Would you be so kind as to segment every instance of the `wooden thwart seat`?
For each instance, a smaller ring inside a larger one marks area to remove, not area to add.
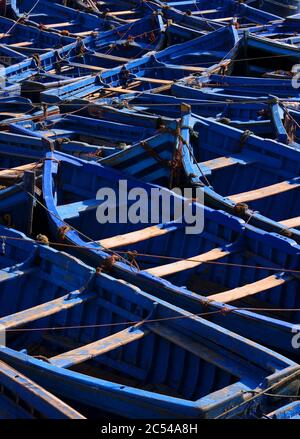
[[[10,44],[10,47],[24,47],[31,46],[33,43],[30,41],[25,41],[21,42]]]
[[[103,354],[137,340],[145,336],[149,331],[140,327],[131,327],[124,330],[100,340],[67,352],[56,356],[49,359],[54,366],[66,368],[82,363]]]
[[[53,28],[68,27],[73,25],[73,23],[68,21],[69,22],[63,22],[48,24],[44,25],[44,28],[49,29],[49,28]]]
[[[93,71],[102,72],[106,70],[105,68],[100,67],[86,64],[75,62],[68,62],[68,66],[79,68],[93,70]]]
[[[73,296],[70,300],[67,295],[60,298],[45,303],[10,315],[0,319],[0,325],[7,329],[11,328],[15,328],[49,316],[57,313],[63,311],[67,310],[76,306],[81,305],[85,302],[94,298],[95,294],[91,294]]]
[[[215,170],[231,166],[238,165],[245,165],[250,163],[254,160],[247,159],[246,155],[239,154],[239,155],[227,157],[226,156],[220,157],[210,160],[204,162],[200,162],[199,165],[202,166],[209,168],[211,170]]]
[[[228,197],[232,202],[238,203],[259,200],[271,196],[275,195],[291,190],[296,189],[300,187],[300,183],[298,181],[294,183],[287,181],[279,183],[249,191],[229,196]]]
[[[272,275],[270,276],[255,282],[221,293],[216,294],[208,297],[209,299],[221,302],[228,303],[237,300],[266,291],[272,288],[282,285],[292,278],[291,277],[285,278],[279,277],[276,275]]]
[[[162,228],[155,226],[152,226],[136,231],[121,235],[116,236],[99,241],[97,242],[105,248],[110,249],[139,242],[166,234],[169,230],[166,228]]]
[[[42,164],[39,164],[35,162],[36,163],[32,163],[25,165],[20,166],[5,170],[1,170],[0,173],[0,178],[10,177],[11,176],[15,176],[19,177],[23,175],[21,174],[26,171],[31,171],[29,170],[37,169],[42,167]]]
[[[279,223],[289,228],[295,228],[300,227],[300,216],[292,218],[285,220],[278,221],[281,222]]]
[[[191,258],[181,261],[177,261],[173,263],[168,264],[155,267],[145,270],[146,272],[156,276],[162,277],[179,272],[197,267],[203,263],[220,259],[230,254],[230,251],[219,248],[216,248],[200,255],[191,257]]]

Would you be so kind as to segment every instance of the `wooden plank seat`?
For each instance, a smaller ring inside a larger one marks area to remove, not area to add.
[[[121,11],[117,11],[109,12],[105,15],[110,16],[114,16],[118,17],[124,15],[131,15],[135,14],[135,11],[133,10],[123,10]]]
[[[73,23],[68,21],[66,22],[61,22],[50,24],[43,25],[45,26],[43,27],[47,29],[50,28],[55,28],[68,27],[73,25]]]
[[[300,227],[300,216],[292,218],[285,220],[280,220],[279,222],[288,228],[295,228]]]
[[[8,329],[16,328],[33,322],[34,321],[47,317],[72,308],[76,306],[81,305],[85,302],[91,300],[96,297],[96,294],[90,293],[82,293],[78,290],[72,292],[69,294],[59,298],[16,313],[10,315],[2,318],[0,318],[0,325]]]
[[[93,71],[102,72],[106,70],[108,70],[101,67],[91,65],[75,62],[69,62],[68,60],[67,65],[67,66],[79,68],[93,70]]]
[[[285,181],[268,186],[249,191],[233,195],[227,196],[230,200],[236,203],[239,203],[259,200],[264,198],[282,193],[299,188],[300,183],[298,178],[290,181]]]
[[[0,178],[4,178],[14,176],[18,177],[22,176],[23,172],[28,171],[35,169],[38,169],[42,167],[42,164],[35,163],[31,163],[31,164],[24,165],[12,168],[5,170],[1,170],[0,173]]]
[[[32,45],[34,43],[31,41],[25,41],[21,42],[9,44],[10,47],[27,47]]]
[[[225,250],[221,248],[216,248],[207,252],[181,261],[177,261],[172,263],[155,267],[145,270],[147,272],[158,277],[162,277],[177,273],[186,270],[194,268],[202,264],[203,263],[211,261],[215,261],[225,257],[231,253],[229,250]]]
[[[39,268],[37,267],[32,267],[22,270],[17,270],[10,272],[6,270],[0,270],[0,293],[1,291],[1,283],[4,282],[11,280],[15,280],[16,278],[28,275],[39,271]]]
[[[258,281],[230,290],[224,292],[209,296],[208,298],[215,301],[227,303],[248,297],[259,293],[265,291],[269,290],[278,286],[282,285],[292,279],[292,276],[285,277],[274,274]]]
[[[256,160],[250,156],[244,155],[246,154],[235,154],[237,155],[229,156],[223,156],[203,162],[199,162],[199,166],[203,167],[208,168],[211,170],[215,170],[224,168],[236,165],[247,165],[254,162]]]
[[[164,235],[170,232],[170,229],[166,228],[162,228],[158,226],[151,226],[146,228],[121,235],[119,235],[109,238],[104,239],[97,242],[103,247],[108,249],[112,249],[118,247],[132,244],[140,242],[146,240]]]
[[[140,339],[146,335],[149,331],[141,327],[141,324],[136,326],[132,326],[124,330],[117,333],[83,346],[50,358],[50,363],[58,367],[68,368],[92,359],[96,357]]]
[[[132,58],[127,58],[119,56],[103,53],[99,52],[95,52],[94,54],[93,52],[93,57],[101,59],[104,59],[118,62],[122,63],[126,63],[134,59]],[[101,51],[101,48],[100,49]]]

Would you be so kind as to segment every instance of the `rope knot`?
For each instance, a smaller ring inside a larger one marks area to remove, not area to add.
[[[245,203],[236,203],[233,209],[235,214],[239,216],[245,215],[249,208],[249,206]]]
[[[66,235],[71,229],[69,226],[65,225],[66,226],[61,226],[58,230],[58,235],[59,239],[64,240]]]
[[[115,264],[120,258],[118,255],[112,255],[108,257],[103,261],[103,262],[100,267],[98,267],[99,270],[108,272],[111,271],[111,270]]]
[[[47,236],[42,234],[38,234],[36,238],[36,240],[42,244],[49,246],[49,240]]]
[[[231,309],[225,306],[221,308],[220,312],[221,314],[226,316],[227,315],[231,312]]]

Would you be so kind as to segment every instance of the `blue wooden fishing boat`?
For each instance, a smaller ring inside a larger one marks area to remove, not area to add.
[[[232,101],[235,102],[246,102],[250,101],[257,102],[257,100],[264,102],[270,101],[270,96],[274,96],[287,103],[298,102],[300,98],[299,89],[293,87],[291,79],[260,78],[237,76],[224,76],[217,74],[213,74],[208,77],[190,77],[178,82],[172,86],[172,93],[176,96],[182,99],[187,98],[203,101],[203,100],[212,101],[220,101],[224,103]]]
[[[79,413],[25,376],[2,361],[0,361],[0,384],[1,388],[0,397],[0,419],[4,420],[13,419],[85,419]]]
[[[99,51],[103,50],[109,44],[106,54],[109,61],[110,56],[119,56],[121,59],[126,57],[128,62],[132,58],[140,57],[149,51],[158,51],[169,45],[172,43],[166,34],[168,29],[166,20],[163,20],[161,14],[153,13],[142,18],[132,23],[125,24],[109,31],[100,32],[92,39],[86,38],[87,45],[91,39],[94,50]],[[193,37],[193,35],[190,31],[182,41],[183,42]],[[195,36],[199,36],[196,32]]]
[[[10,65],[3,70],[6,88],[22,81],[22,94],[27,96],[35,102],[39,101],[39,93],[41,89],[59,87],[75,79],[100,73],[106,69],[122,65],[134,58],[153,50],[159,50],[165,43],[164,25],[159,15],[147,17],[132,25],[132,37],[128,32],[128,25],[119,36],[112,32],[103,33],[103,39],[96,34],[83,40],[79,39],[74,43],[69,44],[60,49],[41,54],[37,53],[31,57],[21,60],[16,64]],[[6,52],[13,50],[4,46],[5,50],[2,54],[3,59],[10,58],[12,54]],[[138,37],[141,28],[145,30]]]
[[[18,123],[10,123],[9,128],[10,133],[0,132],[0,153],[10,154],[35,160],[43,159],[50,148],[75,156],[90,159],[97,160],[128,148],[134,143],[144,140],[160,132],[159,119],[154,117],[138,117],[128,114],[120,115],[108,112],[107,116],[103,115],[101,119],[72,115],[51,116],[41,121],[36,122],[28,119]],[[170,121],[161,119],[161,124],[165,123],[170,125]],[[119,118],[119,122],[113,120]]]
[[[111,0],[106,0],[99,2],[93,2],[93,5],[91,2],[87,5],[80,0],[71,0],[71,6],[75,7],[75,9],[81,9],[107,19],[113,20],[117,22],[124,23],[131,23],[143,17],[152,13],[161,7],[161,3],[154,0],[147,1],[139,0],[118,0],[118,2]]]
[[[297,157],[300,153],[300,148],[290,147],[268,139],[262,139],[253,135],[249,132],[244,132],[212,120],[199,118],[193,128],[198,134],[198,140],[185,149],[183,155],[183,163],[186,174],[192,184],[203,186],[206,194],[214,206],[245,215],[254,224],[266,230],[275,230],[279,233],[289,234],[299,241],[299,229],[298,183]],[[283,204],[285,208],[283,212],[282,208]]]
[[[190,107],[192,113],[196,114],[203,117],[211,117],[221,123],[235,127],[244,131],[248,130],[261,137],[274,139],[287,144],[291,144],[298,147],[298,135],[299,111],[286,108],[278,99],[271,97],[264,101],[255,100],[247,102],[224,101],[210,101],[172,96],[173,85],[165,94],[147,92],[140,94],[131,93],[120,95],[118,98],[106,99],[107,104],[120,108],[127,109],[135,113],[140,111],[144,114],[155,114],[162,117],[167,116],[175,118],[181,118],[183,102]],[[183,90],[181,87],[181,94],[184,95]]]
[[[119,190],[119,180],[126,180],[127,191],[136,188],[145,190],[148,195],[147,202],[151,203],[151,189],[159,187],[136,180],[128,174],[133,171],[138,172],[138,163],[134,164],[122,173],[110,168],[57,153],[49,153],[44,169],[43,186],[44,203],[47,209],[50,227],[55,238],[73,246],[69,249],[88,262],[111,272],[115,277],[122,278],[158,296],[191,312],[202,312],[206,309],[222,311],[225,302],[230,314],[209,316],[215,321],[228,328],[272,347],[298,355],[291,343],[291,335],[300,311],[291,312],[291,308],[298,309],[297,289],[299,281],[296,272],[299,266],[300,247],[290,238],[252,227],[253,222],[265,221],[268,227],[273,228],[262,215],[253,213],[248,215],[247,224],[235,216],[194,203],[190,205],[196,218],[203,218],[204,230],[193,234],[186,234],[187,221],[174,211],[177,200],[181,205],[185,200],[161,187],[161,198],[170,200],[170,221],[163,220],[161,207],[157,208],[157,216],[153,223],[149,217],[150,205],[142,205],[145,218],[142,222],[98,221],[97,216],[103,201],[96,196],[100,188],[109,188],[116,193],[116,212],[122,205]],[[284,146],[287,161],[290,150]],[[251,325],[255,322],[256,332],[251,332]],[[157,171],[161,170],[162,164],[157,161]],[[257,141],[251,137],[250,145]],[[128,209],[134,201],[128,202]],[[146,163],[139,158],[142,166]],[[225,138],[222,133],[222,145]],[[275,311],[282,307],[282,312]],[[207,192],[213,190],[209,186]],[[229,139],[228,144],[234,143]]]
[[[46,103],[55,103],[71,99],[82,98],[87,96],[96,98],[102,90],[101,97],[105,97],[105,88],[114,91],[124,92],[124,89],[132,89],[140,91],[171,85],[172,81],[182,78],[192,73],[200,73],[204,71],[206,67],[219,62],[221,58],[225,59],[230,56],[229,53],[238,40],[238,35],[233,27],[229,27],[212,32],[210,34],[193,39],[192,42],[188,42],[172,46],[155,54],[151,54],[130,62],[120,67],[102,72],[101,75],[91,76],[57,88],[53,88],[41,94],[42,101]],[[196,65],[190,66],[189,61],[192,55]],[[199,60],[201,60],[201,66],[199,66]]]
[[[41,53],[55,49],[58,49],[75,41],[75,39],[69,36],[60,35],[42,30],[16,22],[10,19],[4,17],[0,17],[0,23],[1,31],[0,38],[1,45],[5,45],[14,50],[22,53],[28,56],[32,55],[35,53]],[[12,61],[15,63],[18,61],[14,60]]]
[[[273,40],[267,37],[263,37],[246,32],[239,42],[237,49],[233,58],[233,63],[229,68],[231,75],[242,76],[266,76],[272,74],[272,72],[282,71],[288,78],[293,75],[291,73],[294,65],[299,63],[299,48],[291,43]]]
[[[37,155],[29,151],[29,145],[31,146],[33,142],[28,142],[27,147],[26,155],[22,152],[21,148],[14,148],[13,142],[7,144],[4,139],[11,135],[4,133],[0,133],[4,147],[0,146],[0,224],[16,228],[29,235],[32,233],[34,212],[34,208],[36,204],[36,199],[40,194],[40,179],[42,163]],[[43,151],[45,156],[46,145],[44,144]]]
[[[280,398],[280,394],[294,395],[299,387],[299,366],[290,360],[202,318],[191,314],[143,291],[125,282],[95,271],[70,256],[26,239],[23,234],[0,227],[1,240],[5,238],[5,251],[0,254],[2,307],[0,322],[7,335],[6,347],[0,346],[0,360],[6,362],[55,394],[70,401],[75,408],[79,405],[83,412],[94,413],[95,418],[103,411],[127,417],[142,418],[214,418],[218,417],[237,418],[249,417],[272,411],[288,402],[288,398]],[[11,299],[11,282],[15,285],[14,300],[3,300],[8,294]],[[36,284],[43,293],[38,295],[25,293],[36,289]],[[266,394],[269,388],[276,397]]]
[[[0,122],[8,118],[17,118],[25,113],[29,113],[34,111],[34,107],[29,99],[18,97],[6,98],[0,98]]]
[[[285,17],[295,14],[299,11],[299,1],[297,0],[246,0],[246,5],[250,5],[268,12],[274,13],[279,15]]]
[[[258,24],[265,24],[282,18],[278,15],[274,15],[274,11],[268,11],[271,13],[267,13],[259,8],[254,8],[242,2],[231,0],[190,0],[186,1],[173,1],[163,2],[164,7],[177,9],[190,16],[196,17],[200,17],[205,19],[212,20],[217,23],[221,23],[225,25],[232,24],[239,28],[246,28]]]
[[[31,0],[10,0],[8,11],[11,13],[12,17],[24,23],[42,28],[42,29],[60,33],[67,35],[71,34],[79,36],[84,36],[96,30],[101,31],[109,30],[118,24],[114,21],[91,14],[79,11],[65,6],[49,0],[41,0],[34,5]]]

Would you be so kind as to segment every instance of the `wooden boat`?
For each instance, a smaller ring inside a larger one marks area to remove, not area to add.
[[[0,98],[0,122],[6,119],[11,118],[17,118],[25,113],[29,113],[34,111],[34,107],[29,99],[21,97],[14,97],[10,98]]]
[[[23,54],[10,47],[4,45],[0,45],[0,54],[1,70],[4,67],[10,66],[17,63],[24,61],[27,57]]]
[[[298,171],[295,167],[300,150],[268,139],[262,139],[251,134],[208,119],[204,119],[199,117],[193,128],[198,134],[198,139],[189,151],[188,147],[183,154],[183,166],[191,184],[202,185],[208,200],[216,207],[236,213],[240,212],[244,218],[251,219],[251,223],[266,230],[271,230],[291,236],[295,239],[299,240],[298,222],[299,208],[297,201],[298,197]],[[283,212],[282,208],[283,204],[285,208]],[[231,177],[227,179],[229,173]]]
[[[4,17],[0,17],[0,23],[1,31],[0,38],[1,45],[5,45],[14,50],[28,56],[32,55],[36,53],[41,53],[55,49],[58,49],[75,41],[75,39],[69,36],[61,35],[35,28],[12,20]],[[18,61],[14,60],[15,64]]]
[[[179,155],[182,142],[188,135],[189,126],[184,123],[187,118],[183,118],[180,122],[177,121],[162,128],[160,133],[134,144],[128,149],[124,149],[104,158],[98,161],[103,165],[109,166],[119,170],[129,175],[134,175],[135,178],[139,178],[146,182],[160,185],[171,188],[182,181],[182,173],[180,169],[181,165]],[[181,132],[181,136],[177,136],[178,128]]]
[[[101,17],[123,23],[131,23],[145,16],[150,14],[160,8],[161,6],[160,2],[156,0],[151,0],[146,2],[142,0],[118,0],[117,4],[114,0],[106,0],[99,2],[95,2],[87,4],[80,0],[70,0],[69,4],[76,9],[85,10],[86,12],[90,12]]]
[[[234,23],[238,28],[246,28],[258,24],[265,24],[282,18],[278,15],[274,15],[273,11],[268,11],[271,13],[267,13],[261,8],[254,8],[244,3],[231,0],[200,0],[174,1],[163,2],[165,6],[163,7],[174,8],[194,17],[200,17],[205,19],[212,20],[217,23],[221,23],[225,25]]]
[[[281,0],[277,1],[273,0],[246,0],[246,4],[256,7],[268,12],[275,13],[283,17],[291,16],[292,14],[296,14],[299,9],[299,4],[298,0]]]
[[[58,88],[53,88],[42,93],[40,98],[46,103],[56,103],[68,99],[74,99],[99,94],[99,91],[105,92],[104,88],[108,88],[108,91],[119,92],[123,93],[127,89],[142,91],[153,88],[162,89],[159,87],[166,87],[171,85],[173,81],[189,75],[192,71],[200,73],[209,65],[219,62],[220,58],[227,58],[228,54],[238,39],[237,33],[233,27],[218,30],[207,35],[196,38],[189,42],[184,43],[172,46],[155,54],[151,54],[125,64],[121,67],[105,71],[100,75],[87,77]],[[196,63],[201,59],[201,67],[195,66],[185,65],[186,62],[190,63],[191,55]]]
[[[102,31],[109,30],[117,25],[113,20],[102,18],[93,14],[82,12],[48,0],[41,0],[34,6],[30,0],[10,0],[9,10],[14,18],[23,23],[39,27],[45,30],[49,30],[53,32],[62,33],[65,35],[73,34],[79,36],[84,36],[96,30]]]
[[[299,63],[300,53],[298,47],[292,44],[286,42],[273,40],[267,37],[263,37],[246,32],[243,38],[241,38],[233,58],[233,62],[228,67],[231,75],[238,76],[268,76],[271,72],[281,71],[285,72],[287,78],[292,77],[292,70],[294,65]],[[243,62],[246,57],[249,61]]]
[[[40,179],[42,164],[41,158],[45,156],[46,148],[46,143],[43,144],[43,154],[34,154],[33,142],[28,142],[25,155],[23,146],[23,156],[21,147],[16,148],[14,142],[7,142],[5,141],[15,137],[6,133],[0,133],[1,140],[0,151],[0,224],[16,228],[29,235],[32,233],[35,201],[40,195]],[[27,140],[36,140],[28,138]]]
[[[1,388],[0,397],[0,419],[78,419],[84,419],[84,417],[76,411],[25,376],[2,361],[0,361],[0,384]]]
[[[139,112],[161,116],[167,116],[175,118],[181,117],[182,110],[182,103],[190,108],[192,113],[196,114],[203,117],[211,117],[224,124],[243,130],[248,130],[261,137],[274,139],[287,144],[291,144],[297,147],[298,128],[299,118],[299,111],[288,109],[275,98],[271,97],[267,100],[253,100],[248,102],[222,101],[210,101],[187,98],[183,98],[184,90],[182,86],[180,89],[181,98],[172,95],[173,86],[164,94],[147,92],[140,94],[130,93],[121,95],[117,98],[107,99],[106,102],[111,105],[120,108],[125,108],[133,112]],[[190,90],[186,93],[190,96]]]
[[[108,107],[102,106],[101,110],[96,111],[93,107],[89,106],[86,111],[82,110],[83,115],[79,114],[55,114],[36,121],[33,114],[33,118],[27,118],[15,123],[11,121],[7,128],[9,133],[0,133],[0,151],[5,151],[37,159],[42,159],[50,147],[68,154],[88,159],[98,160],[123,150],[130,148],[132,144],[143,141],[150,137],[161,134],[163,130],[175,129],[177,123],[169,118],[141,115],[130,112],[124,112]],[[35,138],[33,142],[31,137]]]
[[[93,413],[97,418],[102,411],[133,418],[213,418],[217,417],[240,418],[252,416],[261,411],[270,412],[274,406],[274,398],[263,393],[270,386],[276,397],[275,408],[282,406],[288,400],[280,398],[280,394],[294,395],[299,386],[299,366],[290,360],[242,337],[140,290],[125,282],[95,271],[72,257],[43,245],[33,243],[16,231],[0,228],[0,235],[6,237],[5,253],[0,256],[1,272],[1,299],[11,294],[11,282],[15,284],[14,301],[2,300],[0,324],[6,328],[7,340],[6,347],[0,346],[0,360],[6,362],[55,394],[70,401],[75,408],[79,405],[83,412]],[[25,293],[36,289],[36,284],[43,293],[38,295]]]
[[[98,222],[96,214],[103,201],[96,198],[97,191],[105,186],[118,194],[120,180],[126,180],[128,191],[134,188],[143,188],[149,195],[154,186],[132,178],[128,172],[124,174],[92,162],[88,162],[56,153],[49,153],[44,169],[43,188],[44,203],[47,209],[50,227],[55,238],[72,245],[70,249],[91,264],[110,271],[115,277],[122,278],[158,296],[191,312],[198,312],[222,310],[225,302],[230,314],[209,316],[212,320],[239,333],[282,351],[288,351],[297,355],[290,341],[292,331],[299,315],[296,311],[290,313],[290,308],[299,309],[297,291],[299,280],[293,273],[299,266],[300,247],[289,238],[255,228],[251,225],[262,215],[253,214],[246,225],[242,220],[220,211],[213,210],[200,204],[192,204],[195,214],[203,219],[204,229],[200,234],[185,234],[186,220],[176,215],[174,210],[175,200],[184,204],[183,199],[161,187],[161,196],[170,199],[170,223],[162,219],[160,209],[154,223],[150,220],[136,224],[129,222]],[[284,146],[286,158],[293,153],[288,147]],[[257,313],[243,310],[244,306],[256,309]],[[116,209],[123,204],[116,199]],[[251,328],[252,322],[256,329],[254,334]],[[147,212],[147,205],[143,206],[143,213]],[[271,311],[282,307],[282,312]],[[131,261],[136,261],[139,268],[135,265]],[[222,133],[222,145],[225,137]],[[257,142],[251,138],[250,143]]]
[[[124,58],[126,58],[126,62],[141,56],[150,51],[158,51],[171,44],[171,43],[166,35],[167,29],[167,23],[160,14],[154,13],[146,16],[132,23],[121,25],[115,29],[108,31],[98,33],[94,38],[93,42],[95,51],[103,51],[107,45],[108,47],[103,56],[106,55],[108,61],[111,57],[112,60],[114,56],[120,58],[119,64],[112,64],[107,67],[113,67],[125,63]],[[189,39],[193,38],[192,37],[191,33],[189,33]],[[187,41],[188,37],[187,37],[182,41]]]
[[[294,88],[290,79],[259,78],[239,76],[224,76],[217,74],[213,74],[208,77],[188,78],[173,85],[172,89],[172,93],[179,98],[190,98],[201,101],[205,100],[210,101],[221,101],[245,102],[252,101],[257,102],[258,99],[264,102],[270,100],[270,96],[276,97],[289,105],[294,102],[299,102],[299,89]]]
[[[22,95],[27,96],[35,102],[39,102],[39,92],[43,89],[54,87],[59,87],[81,77],[98,74],[104,71],[126,63],[135,58],[153,50],[159,50],[165,42],[164,25],[160,16],[156,15],[147,17],[132,25],[129,33],[129,26],[123,27],[123,33],[105,32],[98,37],[97,33],[84,39],[80,39],[59,49],[40,54],[35,54],[31,57],[22,60],[17,64],[9,65],[3,71],[3,75],[6,79],[6,87],[16,83],[22,82]],[[10,48],[7,48],[1,56],[6,59],[16,55],[7,52]]]

